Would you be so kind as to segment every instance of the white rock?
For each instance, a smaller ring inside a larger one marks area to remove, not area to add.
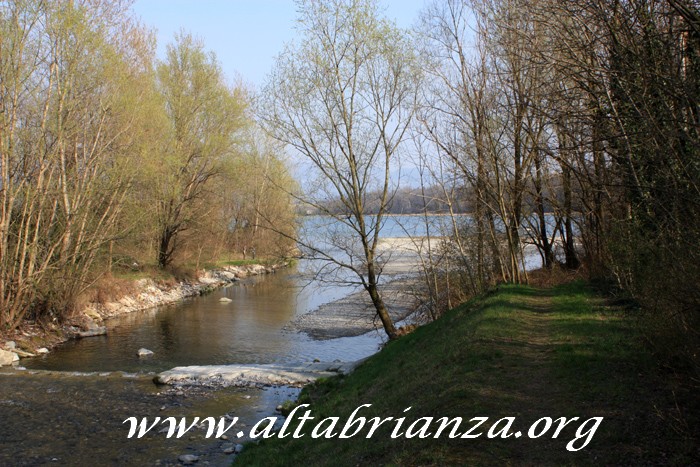
[[[235,451],[235,447],[233,443],[224,443],[221,447],[222,450],[224,454],[233,454]]]
[[[232,300],[226,297],[222,297],[218,300],[222,303],[228,303],[232,302]]]
[[[140,348],[137,353],[139,357],[148,357],[153,355],[155,353],[154,352],[148,349],[144,348]]]
[[[0,366],[5,366],[10,365],[14,362],[19,360],[19,359],[18,355],[13,352],[11,352],[4,350],[0,349]]]
[[[218,384],[225,386],[302,386],[319,378],[333,376],[339,373],[348,374],[357,366],[359,362],[333,363],[326,362],[290,364],[244,364],[177,367],[159,374],[154,378],[158,384],[176,384],[182,382],[186,384],[204,384],[214,381]]]
[[[102,327],[96,326],[96,327],[89,329],[86,331],[80,331],[76,332],[74,336],[77,338],[82,338],[99,336],[107,334],[107,329],[103,325]]]
[[[38,354],[45,354],[49,353],[49,350],[47,348],[43,347],[36,350],[37,355]]]
[[[16,347],[16,343],[13,341],[7,341],[5,344],[5,348],[9,350],[15,349]]]
[[[28,352],[18,349],[15,348],[13,351],[15,353],[21,358],[26,358],[35,357],[36,355],[29,352]]]

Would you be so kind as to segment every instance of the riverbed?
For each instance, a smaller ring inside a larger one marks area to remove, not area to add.
[[[148,376],[98,375],[58,373],[3,372],[0,376],[0,411],[3,421],[0,425],[0,465],[67,465],[72,466],[121,465],[176,465],[180,456],[189,454],[199,456],[200,465],[230,465],[233,456],[225,453],[232,444],[241,442],[229,433],[229,440],[206,438],[204,430],[195,429],[179,439],[174,437],[167,439],[161,425],[141,439],[127,439],[129,424],[122,423],[129,417],[149,417],[152,422],[157,417],[204,417],[210,416],[218,418],[227,415],[240,418],[241,422],[249,427],[266,416],[274,415],[274,406],[298,395],[298,389],[270,388],[263,390],[239,389],[234,388],[215,390],[196,388],[187,389],[155,386]]]

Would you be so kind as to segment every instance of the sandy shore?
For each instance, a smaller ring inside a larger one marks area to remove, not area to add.
[[[383,270],[384,284],[379,288],[391,317],[395,323],[405,319],[420,306],[421,284],[419,276],[420,266],[419,252],[424,252],[428,246],[428,238],[382,238],[379,244],[379,255],[387,262]],[[368,294],[364,289],[323,305],[293,320],[286,328],[290,331],[303,332],[315,339],[322,340],[360,335],[375,330],[381,330],[382,326]],[[432,238],[430,247],[436,248],[440,239]]]

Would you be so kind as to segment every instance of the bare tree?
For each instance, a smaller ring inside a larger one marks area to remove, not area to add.
[[[389,338],[397,337],[396,328],[380,292],[379,281],[385,261],[378,249],[379,232],[392,197],[392,174],[413,113],[412,103],[416,77],[410,45],[403,33],[387,21],[379,18],[377,3],[373,0],[356,1],[342,0],[308,0],[299,3],[302,40],[298,45],[290,45],[278,59],[274,70],[261,95],[260,118],[274,137],[288,145],[295,154],[303,158],[316,176],[307,186],[301,200],[333,220],[323,241],[302,244],[308,254],[323,261],[326,268],[348,270],[369,294],[377,314]],[[331,212],[323,201],[339,197],[343,213]],[[380,193],[371,215],[367,214],[368,196],[373,191]]]

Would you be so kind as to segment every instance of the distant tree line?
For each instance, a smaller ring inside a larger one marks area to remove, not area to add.
[[[449,212],[448,206],[442,199],[442,191],[440,187],[434,186],[423,189],[412,187],[398,188],[392,194],[391,202],[386,208],[386,213],[398,215],[403,214],[421,214],[427,212],[436,214]],[[325,214],[329,212],[339,216],[346,213],[347,209],[339,198],[334,198],[323,203],[323,209],[312,209],[299,204],[299,209],[302,214]],[[381,192],[369,192],[367,197],[365,209],[367,214],[377,214],[381,206]],[[469,212],[468,198],[464,197],[464,205],[460,204],[455,208],[455,212],[462,213]]]
[[[459,186],[459,191],[452,196],[452,200],[446,199],[443,185],[434,184],[429,186],[419,187],[400,187],[393,191],[390,202],[385,213],[395,215],[436,214],[469,214],[474,212],[476,206],[474,188],[468,185]],[[556,174],[551,174],[550,184],[543,189],[544,196],[542,201],[544,212],[548,214],[553,213],[558,205],[556,201],[563,199],[564,194],[560,177]],[[335,198],[322,203],[324,209],[312,209],[307,205],[297,204],[297,212],[302,215],[309,215],[322,214],[330,212],[337,215],[341,215],[348,212],[340,199]],[[365,205],[367,214],[373,215],[379,213],[381,192],[368,192]],[[583,207],[578,203],[579,197],[572,201],[572,209],[578,213]],[[526,204],[534,201],[533,191],[528,190],[525,194]],[[526,184],[533,184],[529,179]],[[529,188],[534,191],[534,185]]]
[[[249,112],[250,97],[243,86],[229,84],[213,54],[208,53],[200,42],[184,32],[177,36],[163,60],[156,60],[153,34],[135,21],[128,2],[101,0],[58,2],[15,0],[0,2],[0,329],[13,329],[25,318],[43,321],[61,320],[75,311],[77,301],[93,283],[116,268],[137,269],[148,263],[161,268],[209,260],[253,246],[284,249],[285,243],[268,231],[261,233],[265,223],[260,213],[291,221],[292,206],[285,189],[291,182],[275,146],[257,130]]]

